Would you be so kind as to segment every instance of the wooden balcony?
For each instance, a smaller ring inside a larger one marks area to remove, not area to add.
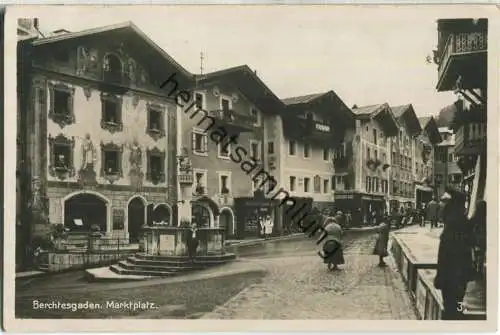
[[[462,78],[464,88],[485,88],[487,81],[486,77],[487,67],[487,31],[479,31],[473,32],[451,33],[448,38],[438,57],[438,78],[437,91],[444,91],[454,90],[456,81],[460,75]]]
[[[476,122],[472,123],[463,124],[457,131],[455,137],[455,152],[459,155],[467,156],[468,155],[476,155],[480,153],[484,150],[486,145],[487,131],[487,124],[483,122],[481,123]]]
[[[227,132],[234,133],[247,132],[251,132],[255,129],[254,125],[256,121],[254,117],[240,113],[238,113],[234,110],[213,110],[209,112],[209,115],[215,119],[217,126],[223,127]]]

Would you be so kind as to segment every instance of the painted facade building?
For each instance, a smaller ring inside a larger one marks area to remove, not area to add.
[[[127,23],[72,33],[66,31],[44,38],[25,40],[19,43],[19,57],[23,62],[19,79],[21,96],[18,108],[20,127],[19,140],[24,144],[21,156],[23,161],[21,195],[24,201],[23,213],[31,212],[33,216],[22,219],[30,224],[31,236],[44,233],[54,224],[62,224],[72,232],[88,232],[93,227],[100,230],[106,239],[120,239],[122,243],[137,242],[141,226],[155,221],[172,225],[177,196],[176,182],[177,150],[177,107],[174,101],[161,90],[160,85],[174,71],[185,86],[191,85],[190,75],[133,24]]]
[[[348,160],[352,161],[348,164],[351,175],[347,178],[352,186],[352,190],[336,191],[335,195],[336,207],[352,214],[354,222],[370,224],[370,215],[375,212],[379,214],[387,210],[387,203],[389,194],[391,158],[389,154],[389,145],[391,138],[398,134],[398,123],[388,104],[383,104],[360,107],[354,106],[352,110],[356,117],[356,127],[352,140],[346,140],[347,152],[352,154]]]
[[[264,179],[272,177],[277,168],[272,164],[275,153],[274,149],[277,144],[268,139],[274,121],[284,105],[257,76],[247,65],[196,76],[196,84],[193,94],[195,105],[193,109],[185,111],[182,121],[182,142],[190,157],[193,167],[193,201],[192,214],[199,226],[217,226],[226,228],[227,237],[259,235],[259,220],[268,215],[276,225],[277,218],[270,202],[263,199],[254,199],[254,195],[265,188]]]
[[[435,156],[435,182],[437,194],[438,197],[442,195],[445,191],[446,187],[450,186],[458,189],[462,188],[463,175],[458,164],[459,157],[455,152],[455,135],[452,130],[446,127],[440,127],[439,131],[442,141],[437,144]]]
[[[354,117],[352,112],[338,96],[333,91],[329,92],[289,98],[283,100],[287,107],[283,119],[283,137],[275,139],[282,147],[280,178],[280,184],[293,196],[300,199],[310,199],[311,205],[322,211],[331,211],[335,210],[334,201],[334,191],[338,188],[343,189],[350,184],[339,170],[338,178],[347,181],[337,183],[334,164],[335,153],[342,147],[346,134],[354,129]]]
[[[417,162],[416,155],[416,150],[417,139],[422,130],[420,123],[411,104],[406,105],[391,107],[399,125],[398,136],[392,139],[390,144],[391,148],[391,157],[392,163],[391,174],[390,201],[390,208],[393,210],[410,207],[415,208],[415,192],[416,171],[417,163],[421,164],[421,161]]]
[[[420,134],[415,139],[415,198],[417,208],[422,208],[422,204],[425,204],[429,202],[435,194],[435,154],[437,144],[442,141],[436,122],[432,116],[420,117],[419,120],[422,130]]]

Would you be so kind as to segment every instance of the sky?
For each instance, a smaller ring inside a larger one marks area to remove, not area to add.
[[[418,116],[436,115],[441,108],[454,102],[457,98],[452,92],[438,93],[435,88],[437,80],[437,65],[425,61],[436,47],[437,37],[436,21],[440,16],[438,11],[414,7],[396,8],[385,7],[383,11],[375,6],[368,9],[339,6],[167,6],[98,7],[64,7],[60,13],[52,11],[38,12],[42,32],[63,28],[72,31],[77,31],[131,20],[162,48],[188,70],[194,73],[200,73],[200,51],[204,54],[204,73],[244,64],[248,64],[279,98],[323,92],[333,89],[348,106],[356,105],[361,106],[387,102],[392,106],[412,103]]]

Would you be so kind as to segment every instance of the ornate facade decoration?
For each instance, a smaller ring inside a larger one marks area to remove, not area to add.
[[[123,145],[116,144],[112,142],[104,143],[101,141],[100,145],[101,147],[101,168],[100,175],[112,184],[116,181],[123,177],[122,159],[123,151]]]
[[[165,163],[166,153],[156,147],[152,149],[147,149],[147,180],[152,182],[155,185],[166,182]]]
[[[85,96],[88,102],[89,98],[90,99],[92,92],[92,91],[91,87],[83,87],[83,91]]]
[[[216,86],[214,86],[212,92],[215,97],[219,97],[220,95],[220,91],[218,87]]]
[[[75,122],[74,105],[74,98],[75,88],[73,88],[63,84],[59,84],[49,83],[50,105],[49,113],[49,117],[53,122],[57,124],[62,128]]]
[[[138,95],[133,95],[132,98],[132,104],[134,108],[137,108],[138,104],[139,104],[140,98]]]
[[[80,168],[79,175],[79,182],[82,184],[91,185],[95,185],[97,182],[95,169],[95,165],[97,160],[97,153],[94,145],[91,139],[89,134],[86,134],[81,147],[82,159],[82,164]]]
[[[79,76],[83,76],[91,74],[97,74],[99,67],[99,55],[97,50],[84,46],[79,46],[77,49],[77,69],[76,74]]]
[[[49,140],[50,156],[49,172],[51,176],[56,177],[61,180],[65,180],[66,179],[74,176],[75,172],[74,163],[74,159],[73,155],[75,142],[74,138],[68,138],[61,134],[55,137],[55,138],[49,135],[48,142]]]
[[[130,147],[130,153],[129,160],[130,168],[129,175],[132,186],[136,189],[140,189],[143,184],[144,173],[142,170],[142,151],[139,145],[137,140],[134,140]]]

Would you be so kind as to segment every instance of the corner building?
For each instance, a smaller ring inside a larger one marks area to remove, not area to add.
[[[132,23],[126,23],[73,33],[64,31],[46,38],[27,39],[20,42],[18,57],[22,64],[19,73],[19,102],[18,111],[20,118],[21,166],[23,207],[20,213],[26,213],[22,219],[26,234],[20,237],[20,243],[27,243],[32,236],[42,234],[54,224],[63,224],[71,233],[88,232],[93,224],[99,226],[106,239],[120,239],[122,243],[138,242],[141,226],[155,221],[174,222],[174,209],[177,199],[176,180],[177,132],[177,105],[160,88],[161,83],[172,73],[177,73],[183,85],[190,86],[190,75]]]

